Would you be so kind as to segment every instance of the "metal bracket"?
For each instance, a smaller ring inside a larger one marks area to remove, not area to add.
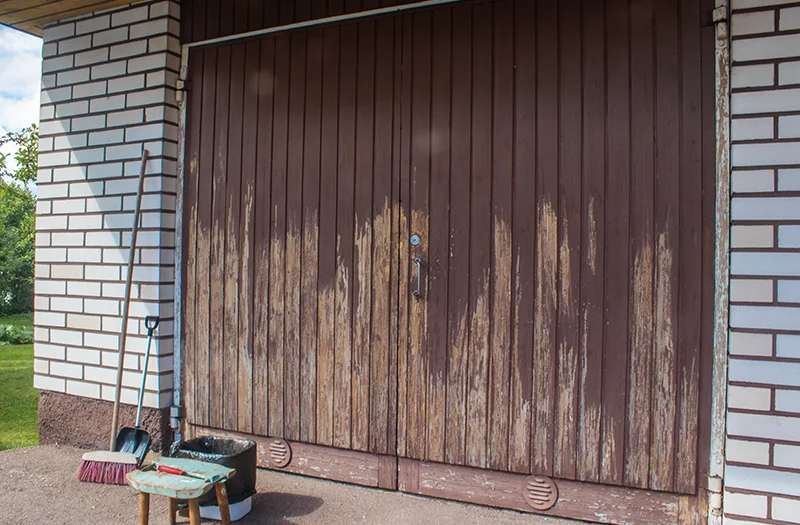
[[[723,488],[722,478],[715,476],[708,476],[707,481],[707,489],[709,493],[709,510],[712,515],[716,516],[720,516],[722,512],[722,486]]]
[[[185,92],[191,89],[191,87],[189,82],[179,78],[176,82],[176,99],[179,104],[183,103],[185,99]]]

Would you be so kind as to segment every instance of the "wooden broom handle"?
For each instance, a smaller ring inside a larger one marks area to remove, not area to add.
[[[131,239],[128,257],[127,276],[124,293],[124,298],[122,314],[116,382],[109,450],[114,450],[116,436],[118,431],[120,402],[127,336],[127,329],[134,264],[138,231],[139,227],[141,207],[146,169],[149,153],[147,149],[143,149],[139,177]]]

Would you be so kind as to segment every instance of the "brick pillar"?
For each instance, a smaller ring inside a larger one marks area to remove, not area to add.
[[[800,279],[800,172],[800,8],[778,0],[732,0],[732,185],[730,349],[724,511],[726,524],[775,523],[800,523]]]
[[[80,445],[106,447],[110,427],[110,403],[113,399],[121,324],[121,310],[140,159],[144,147],[150,152],[134,276],[122,397],[123,403],[136,405],[146,343],[143,317],[157,314],[161,319],[150,361],[144,402],[151,428],[162,434],[172,397],[173,367],[173,304],[177,137],[178,112],[174,89],[180,65],[179,6],[175,1],[148,1],[50,25],[44,30],[36,252],[35,319],[35,386],[43,391],[40,406],[40,440],[70,442]],[[73,431],[89,432],[97,438],[70,441]],[[131,424],[133,409],[126,409],[121,424]]]

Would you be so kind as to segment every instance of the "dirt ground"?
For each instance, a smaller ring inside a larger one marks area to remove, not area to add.
[[[470,525],[494,524],[499,525],[578,525],[578,522],[536,516],[510,511],[411,496],[396,492],[378,490],[259,469],[253,511],[238,523],[243,525],[292,524],[411,524],[424,523]],[[111,525],[136,524],[138,512],[137,494],[129,487],[81,483],[74,478],[84,450],[47,445],[0,452],[0,507],[3,511],[0,520],[4,525]],[[167,502],[165,498],[152,497],[150,525],[167,525]],[[179,523],[188,523],[188,518],[179,518]],[[219,523],[205,519],[202,523]]]

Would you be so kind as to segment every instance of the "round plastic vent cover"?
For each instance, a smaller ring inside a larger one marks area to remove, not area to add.
[[[543,476],[530,476],[525,479],[523,487],[523,495],[525,500],[534,510],[543,511],[550,509],[554,506],[558,498],[558,490],[556,485],[550,478]]]

